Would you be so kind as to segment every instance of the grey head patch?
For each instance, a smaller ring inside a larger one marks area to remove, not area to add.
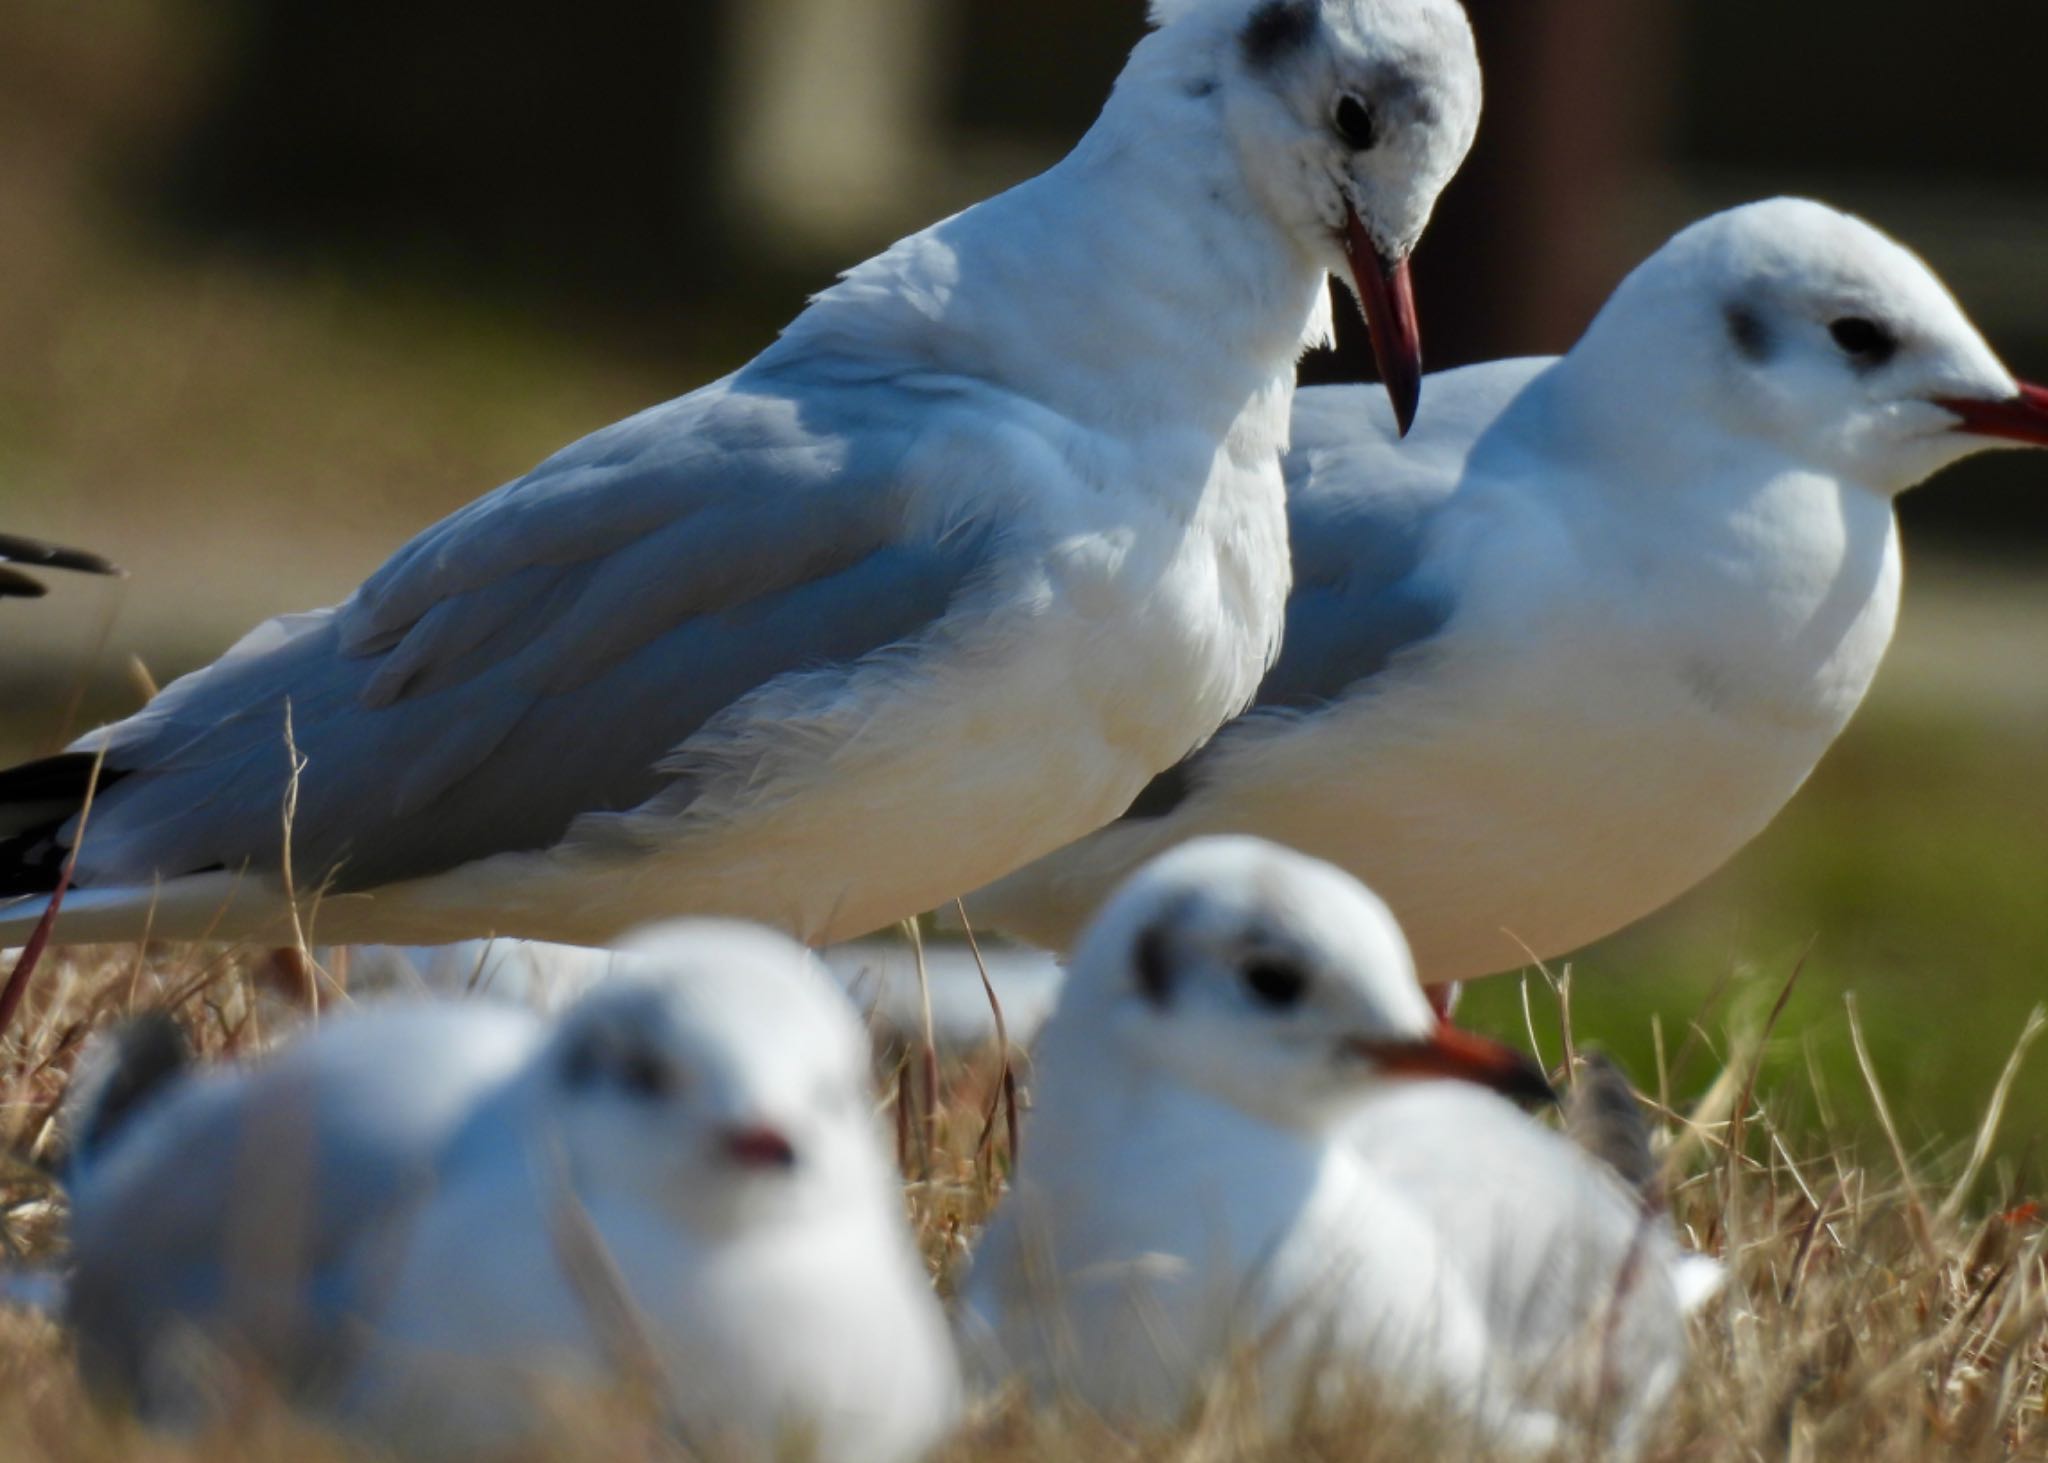
[[[1264,69],[1307,44],[1316,32],[1319,22],[1314,0],[1265,0],[1249,17],[1241,34],[1241,46],[1247,62],[1255,69]]]
[[[1170,1006],[1177,979],[1175,954],[1176,932],[1189,923],[1199,897],[1189,893],[1169,900],[1139,934],[1132,951],[1132,962],[1138,991],[1151,1006],[1162,1011]]]
[[[1773,351],[1772,337],[1760,313],[1750,306],[1742,303],[1732,303],[1724,308],[1724,321],[1730,338],[1740,355],[1751,362],[1761,364],[1769,359]]]

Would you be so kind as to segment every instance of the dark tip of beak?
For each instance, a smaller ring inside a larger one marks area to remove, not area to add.
[[[1542,1068],[1529,1056],[1505,1044],[1447,1025],[1441,1025],[1432,1036],[1418,1040],[1398,1041],[1358,1039],[1350,1043],[1355,1051],[1373,1061],[1382,1074],[1393,1077],[1454,1079],[1470,1082],[1522,1102],[1548,1106],[1559,1101]]]
[[[1387,260],[1370,238],[1354,210],[1347,210],[1345,248],[1353,289],[1368,323],[1377,369],[1390,398],[1400,434],[1405,438],[1417,417],[1423,380],[1423,356],[1409,259]]]
[[[1957,432],[2031,446],[2048,446],[2048,388],[2021,382],[2018,395],[1999,401],[1961,398],[1936,398],[1933,404],[1959,417]]]
[[[1517,1061],[1513,1069],[1495,1086],[1495,1090],[1511,1098],[1537,1106],[1555,1106],[1561,1098],[1543,1070],[1533,1059],[1517,1052]]]
[[[763,1170],[786,1170],[795,1167],[797,1156],[792,1144],[777,1130],[764,1124],[732,1129],[724,1135],[722,1146],[727,1156],[741,1168]]]

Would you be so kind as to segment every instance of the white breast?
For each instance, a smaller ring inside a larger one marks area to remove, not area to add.
[[[1553,535],[1545,563],[1541,536],[1492,532],[1489,542],[1523,557],[1489,563],[1490,548],[1463,567],[1459,620],[1416,660],[1327,714],[1247,740],[1231,759],[1226,792],[1196,816],[1267,833],[1346,866],[1386,897],[1407,931],[1427,980],[1458,980],[1565,953],[1647,914],[1703,879],[1764,828],[1802,784],[1868,690],[1895,625],[1901,562],[1887,502],[1803,480],[1758,497],[1745,517],[1711,532],[1683,521],[1632,566],[1616,544]]]

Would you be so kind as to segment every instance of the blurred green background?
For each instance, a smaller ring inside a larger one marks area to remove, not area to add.
[[[694,0],[478,7],[449,0],[0,0],[0,526],[75,540],[117,556],[133,573],[121,587],[68,583],[0,618],[0,752],[24,754],[136,701],[131,659],[160,679],[206,660],[262,615],[335,600],[409,533],[583,432],[722,373],[751,355],[813,288],[892,237],[1041,167],[1085,128],[1141,24],[1138,0]],[[1773,192],[1805,192],[1865,212],[1931,258],[2020,373],[2048,377],[2048,188],[2034,115],[2048,6],[1952,0],[1936,25],[1906,0],[1768,7],[1710,0],[1473,0],[1490,82],[1488,123],[1418,265],[1434,365],[1565,346],[1625,268],[1688,219]],[[1774,1082],[1801,1088],[1810,1056],[1847,1122],[1864,1121],[1840,1000],[1854,988],[1910,1145],[1963,1141],[2027,1012],[2048,984],[2048,460],[2009,455],[1959,469],[1906,503],[1912,571],[1902,637],[1870,706],[1797,802],[1751,851],[1679,906],[1576,960],[1577,1023],[1649,1074],[1653,1013],[1674,1049],[1711,992],[1727,987],[1706,1026],[1767,1000],[1802,959],[1802,985],[1773,1045]],[[2048,1060],[2021,1087],[2003,1151],[2025,1163],[2048,1114]],[[1357,329],[1308,367],[1313,380],[1367,375]],[[1519,1025],[1515,984],[1496,981],[1467,1008],[1475,1024]]]

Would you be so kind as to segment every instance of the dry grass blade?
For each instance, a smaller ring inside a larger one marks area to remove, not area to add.
[[[1855,994],[1851,992],[1844,996],[1853,1048],[1881,1127],[1891,1147],[1905,1194],[1908,1217],[1914,1234],[1930,1263],[1938,1261],[1929,1226],[1929,1218],[1920,1188],[1869,1051]]]
[[[1939,1218],[1952,1222],[1958,1215],[1967,1196],[1973,1189],[1989,1157],[2008,1104],[2012,1089],[2030,1049],[2048,1025],[2048,1008],[2036,1006],[2032,1011],[2008,1058],[1978,1129],[1973,1147],[1965,1167],[1940,1207]]]
[[[1001,1064],[999,1079],[992,1092],[975,1149],[976,1163],[985,1163],[989,1155],[999,1107],[1006,1115],[1008,1153],[1012,1172],[1016,1167],[1019,1155],[1019,1133],[1013,1051],[1001,1002],[994,987],[963,901],[955,900],[955,909],[992,1015],[996,1046]]]

